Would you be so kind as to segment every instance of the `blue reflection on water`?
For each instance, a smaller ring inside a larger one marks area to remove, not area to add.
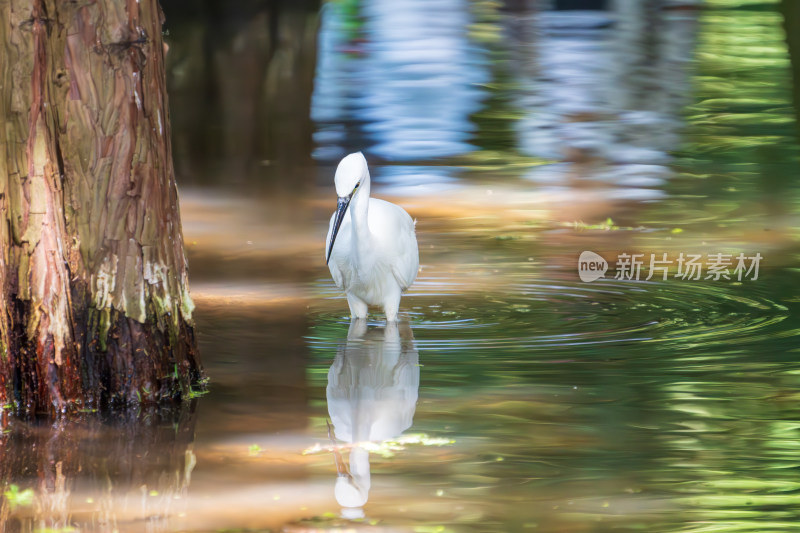
[[[672,177],[670,153],[680,145],[681,113],[690,92],[688,65],[694,52],[697,13],[663,12],[655,37],[641,5],[631,0],[620,0],[617,8],[609,11],[557,11],[523,9],[512,14],[496,8],[488,16],[472,4],[461,0],[374,1],[353,3],[332,2],[325,5],[319,37],[318,62],[311,114],[316,125],[314,158],[331,163],[351,151],[363,150],[371,160],[423,163],[485,149],[500,150],[504,157],[529,156],[531,165],[519,165],[520,173],[542,191],[567,192],[579,182],[608,189],[602,194],[618,200],[651,201],[663,198],[665,183]],[[443,187],[461,172],[457,169],[433,171],[410,167],[404,170],[386,168],[375,171],[375,181],[404,188],[396,193],[414,193],[414,186],[424,183]],[[485,134],[481,117],[490,117],[513,133],[508,146],[484,146],[478,133]],[[510,103],[511,112],[496,106],[498,102]],[[550,160],[554,164],[539,166],[533,160]],[[509,73],[510,79],[498,77],[500,71]]]
[[[437,194],[458,187],[458,181],[452,174],[459,169],[447,166],[386,165],[374,168],[370,171],[377,176],[375,180],[385,186],[391,187],[393,194],[408,196]]]
[[[355,32],[349,30],[356,24],[339,4],[329,3],[324,7],[319,38],[317,75],[312,102],[312,118],[317,124],[315,159],[335,159],[354,149],[362,149],[387,160],[410,161],[452,156],[476,150],[468,141],[475,128],[468,117],[480,108],[484,95],[480,85],[488,82],[485,54],[470,43],[467,33],[471,21],[467,4],[462,0],[412,0],[400,3],[389,0],[378,0],[364,4],[357,18],[364,23]]]

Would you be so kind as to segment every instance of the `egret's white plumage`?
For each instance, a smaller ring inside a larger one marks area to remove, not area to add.
[[[415,233],[415,223],[404,209],[394,204],[370,197],[370,178],[366,160],[360,152],[346,156],[340,163],[335,174],[335,184],[339,201],[337,210],[331,218],[327,240],[326,250],[329,269],[337,286],[346,292],[352,318],[366,318],[368,305],[382,306],[386,314],[387,321],[396,321],[401,295],[415,280],[419,267],[418,248]]]

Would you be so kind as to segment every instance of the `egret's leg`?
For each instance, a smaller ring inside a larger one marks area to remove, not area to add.
[[[398,290],[387,295],[384,304],[384,309],[386,316],[387,322],[396,322],[397,318],[401,294],[398,288]]]
[[[368,313],[367,309],[367,305],[364,301],[357,297],[349,293],[346,295],[351,313],[351,318],[366,318]]]

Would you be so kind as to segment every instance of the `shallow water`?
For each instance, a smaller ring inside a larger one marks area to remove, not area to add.
[[[709,1],[707,10],[679,9],[664,15],[662,47],[648,41],[630,16],[616,33],[603,13],[533,13],[500,11],[493,3],[440,1],[435,6],[454,18],[419,19],[422,2],[409,2],[401,17],[394,2],[375,2],[353,15],[351,2],[328,3],[322,12],[315,92],[307,106],[318,127],[313,153],[319,170],[266,166],[261,176],[279,180],[265,187],[220,179],[216,186],[183,186],[181,199],[201,352],[211,381],[209,392],[178,412],[153,411],[54,423],[12,422],[0,452],[5,495],[0,515],[7,531],[405,531],[423,532],[592,531],[793,531],[800,517],[800,408],[798,224],[797,146],[788,57],[776,7]],[[354,325],[324,266],[323,241],[333,200],[331,177],[339,154],[362,147],[373,164],[374,194],[402,203],[417,220],[422,272],[402,303],[402,323],[388,329],[380,314]],[[613,279],[622,253],[663,254],[762,254],[758,279],[679,279],[673,262],[668,279]],[[577,276],[578,255],[593,250],[613,264],[604,278],[587,284]],[[405,34],[412,46],[440,50],[420,63],[398,49]],[[446,103],[439,113],[414,104],[422,98]],[[429,142],[408,143],[422,131],[437,132]],[[637,73],[612,70],[621,64],[641,66]],[[563,64],[576,53],[584,67]],[[286,185],[303,175],[300,192]],[[429,43],[423,29],[443,36]],[[358,82],[383,80],[378,89]]]

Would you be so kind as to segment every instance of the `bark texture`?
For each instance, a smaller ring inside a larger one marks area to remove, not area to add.
[[[4,305],[0,321],[0,401],[26,411],[56,411],[185,398],[202,376],[192,330],[190,299],[169,136],[160,9],[157,0],[0,0],[0,42],[3,46],[0,68],[0,211],[0,288]]]

